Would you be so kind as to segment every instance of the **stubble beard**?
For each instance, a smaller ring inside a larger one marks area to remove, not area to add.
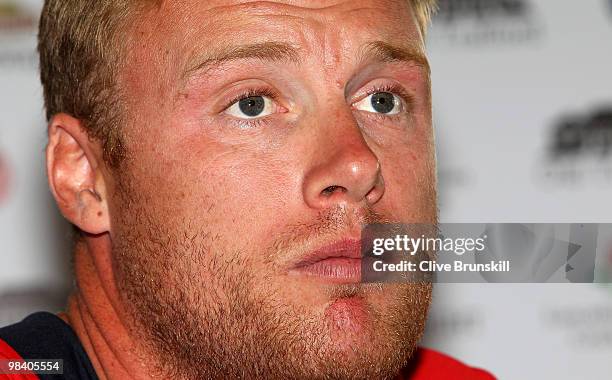
[[[327,319],[301,305],[282,299],[280,287],[271,271],[265,274],[253,270],[255,253],[226,241],[232,237],[219,236],[208,230],[195,230],[193,221],[173,223],[155,213],[145,200],[135,198],[133,191],[122,202],[121,225],[113,245],[119,289],[128,313],[132,318],[131,334],[141,343],[145,351],[156,359],[156,366],[150,374],[161,378],[206,379],[260,378],[275,379],[381,379],[394,377],[408,361],[422,335],[431,295],[431,284],[345,285],[331,287],[327,294],[332,301],[356,296],[364,301],[368,322],[358,336],[353,336]],[[397,295],[390,306],[382,310],[373,306],[368,300],[389,291]],[[285,240],[273,243],[272,248],[291,245]],[[273,257],[277,252],[267,252],[268,257]],[[336,216],[328,220],[341,220]]]

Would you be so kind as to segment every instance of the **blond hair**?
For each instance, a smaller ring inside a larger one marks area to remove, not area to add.
[[[126,40],[120,37],[120,30],[129,25],[129,21],[140,14],[153,4],[158,4],[159,0],[45,0],[40,20],[38,42],[38,48],[40,59],[40,71],[47,119],[58,113],[67,113],[80,120],[91,137],[98,139],[102,145],[105,161],[112,167],[117,167],[125,153],[122,142],[120,126],[124,119],[123,104],[121,95],[122,91],[117,82],[117,74],[125,48],[122,43]],[[436,0],[411,0],[422,34],[425,34]]]

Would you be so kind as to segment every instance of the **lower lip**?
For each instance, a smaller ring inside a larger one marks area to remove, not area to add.
[[[293,270],[294,273],[301,274],[318,278],[332,282],[353,283],[359,282],[361,278],[361,259],[340,257],[335,257],[322,260],[309,264],[298,267]]]

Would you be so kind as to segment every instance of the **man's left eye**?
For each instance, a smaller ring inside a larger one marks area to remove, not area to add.
[[[249,96],[234,102],[231,106],[227,108],[225,112],[230,115],[238,118],[247,119],[252,119],[262,117],[269,115],[273,112],[273,100],[266,96]]]
[[[377,92],[367,96],[353,105],[360,110],[369,112],[390,115],[399,113],[401,109],[402,103],[400,97],[390,92]]]

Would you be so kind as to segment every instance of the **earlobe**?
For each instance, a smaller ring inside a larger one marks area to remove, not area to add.
[[[66,114],[57,114],[51,120],[48,127],[49,142],[46,150],[47,172],[50,188],[61,212],[70,222],[89,234],[101,234],[109,231],[109,220],[105,181],[100,162],[100,151],[98,142],[89,138],[80,121]]]
[[[80,229],[90,234],[96,235],[108,232],[108,216],[106,212],[106,201],[94,190],[88,189],[86,190],[81,190],[78,195],[79,199],[79,224]]]

